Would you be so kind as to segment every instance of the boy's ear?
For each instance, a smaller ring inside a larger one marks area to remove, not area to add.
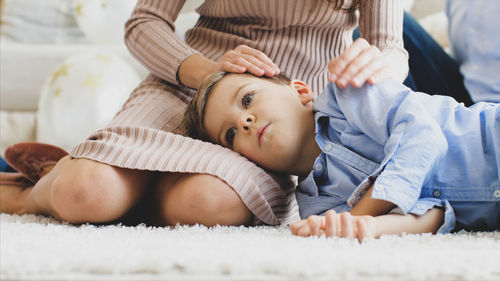
[[[299,99],[300,99],[302,104],[305,105],[313,101],[314,97],[314,95],[311,89],[305,82],[298,80],[293,80],[289,83],[291,83],[291,85],[296,91],[299,95]]]

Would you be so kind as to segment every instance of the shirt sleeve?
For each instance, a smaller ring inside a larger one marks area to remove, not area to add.
[[[407,213],[413,214],[419,216],[423,215],[431,209],[435,207],[440,207],[444,209],[444,219],[443,223],[440,227],[437,232],[442,234],[449,233],[455,228],[456,223],[456,219],[454,211],[450,204],[447,200],[443,200],[432,198],[420,198],[417,202]],[[404,215],[404,212],[398,207],[397,207],[390,211],[390,213],[394,213]]]
[[[175,29],[174,22],[186,0],[139,0],[130,18],[125,25],[125,42],[130,52],[148,69],[155,75],[171,83],[178,84],[176,76],[180,64],[188,57],[199,52],[190,47],[187,43],[175,35]]]
[[[359,24],[359,29],[362,37],[367,40],[370,44],[377,46],[380,50],[382,55],[391,63],[392,72],[392,78],[402,83],[407,76],[409,68],[408,63],[408,52],[404,49],[403,38],[403,24],[404,12],[403,5],[401,0],[368,0],[363,3],[360,9]]]
[[[448,148],[447,141],[438,123],[428,114],[418,96],[424,93],[414,93],[408,88],[392,80],[387,80],[373,86],[367,85],[360,88],[349,87],[343,90],[331,84],[338,104],[349,125],[353,130],[366,135],[376,142],[384,147],[384,158],[379,168],[375,173],[379,173],[373,185],[372,198],[388,201],[398,206],[405,214],[413,207],[420,196],[422,185],[435,172],[440,161],[444,156]],[[351,197],[360,192],[356,190]]]

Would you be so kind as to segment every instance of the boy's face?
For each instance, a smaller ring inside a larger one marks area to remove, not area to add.
[[[300,161],[304,145],[314,139],[314,117],[312,113],[312,104],[313,94],[307,85],[299,81],[293,81],[288,85],[284,85],[265,79],[246,74],[229,74],[216,84],[209,97],[205,109],[204,126],[211,141],[232,149],[266,168],[277,171],[288,172]]]

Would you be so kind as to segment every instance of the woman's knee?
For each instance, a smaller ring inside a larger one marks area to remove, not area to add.
[[[252,218],[252,214],[235,191],[226,183],[217,177],[204,174],[168,174],[159,183],[161,190],[161,203],[163,215],[168,224],[201,224],[209,226],[216,225],[242,225],[249,224]]]
[[[88,160],[80,159],[74,159],[64,167],[55,173],[52,183],[52,204],[55,212],[64,220],[75,223],[88,222],[104,222],[116,219],[123,215],[135,202],[141,194],[140,187],[133,187],[127,186],[135,183],[127,181],[127,177],[123,176],[124,170],[107,165]]]

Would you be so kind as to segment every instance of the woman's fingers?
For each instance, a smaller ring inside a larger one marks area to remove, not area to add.
[[[328,68],[330,74],[329,78],[330,82],[336,82],[340,79],[342,79],[341,75],[349,64],[357,57],[366,49],[370,47],[370,45],[364,38],[359,38],[350,46],[338,57],[334,59],[329,63]]]
[[[221,61],[219,64],[219,69],[220,71],[238,73],[244,73],[246,70],[246,68],[240,65],[232,63],[228,61]]]
[[[267,76],[273,76],[275,75],[275,71],[272,66],[269,65],[256,58],[256,57],[245,55],[245,59],[253,65],[263,70],[263,74],[264,74]]]
[[[328,68],[330,73],[328,81],[336,83],[341,88],[346,88],[349,84],[355,87],[360,87],[366,83],[374,84],[391,76],[390,65],[381,54],[377,47],[369,44],[366,40],[359,38],[338,57],[330,61]]]
[[[371,75],[381,67],[382,61],[378,48],[374,46],[370,46],[370,47],[361,52],[358,57],[352,60],[348,66],[344,70],[340,76],[337,84],[341,87],[346,87],[349,83],[355,87],[359,87],[363,85]]]
[[[374,59],[357,72],[351,81],[351,85],[355,87],[360,87],[366,82],[373,84],[378,81],[380,81],[379,78],[382,78],[381,72],[385,70],[386,64],[385,60],[381,57],[377,59]]]
[[[221,71],[226,71],[231,72],[242,73],[246,71],[255,75],[260,76],[265,75],[270,77],[279,74],[279,68],[274,64],[270,58],[260,51],[252,48],[245,45],[240,45],[233,50],[226,52],[222,57],[219,63],[219,67]]]
[[[219,64],[222,72],[223,71],[241,73],[247,71],[257,76],[261,76],[265,74],[265,70],[260,67],[254,63],[248,60],[251,59],[249,56],[243,55],[233,51],[230,51],[224,55]]]
[[[381,81],[392,77],[391,69],[385,65],[384,65],[372,74],[370,78],[367,80],[369,84],[373,85]]]
[[[275,76],[276,75],[279,74],[280,70],[278,66],[266,55],[262,52],[256,49],[249,47],[245,45],[241,45],[236,48],[237,49],[243,54],[245,54],[253,57],[260,62],[268,67],[270,72],[273,72]]]

